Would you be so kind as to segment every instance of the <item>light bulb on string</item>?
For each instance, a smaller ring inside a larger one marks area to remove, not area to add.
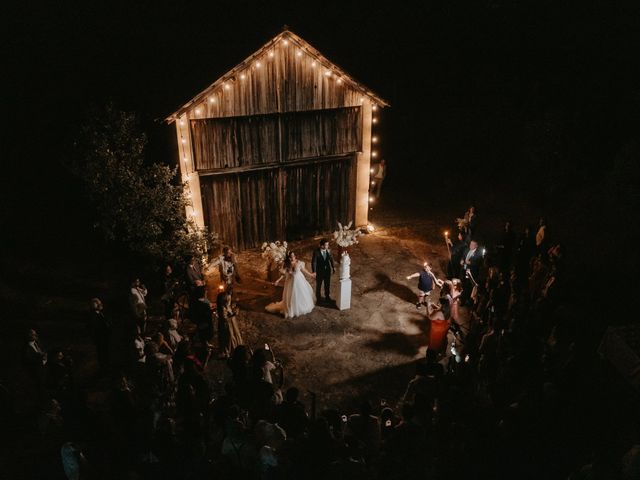
[[[300,50],[299,49],[296,53],[297,57],[302,57],[302,51]]]
[[[378,108],[377,105],[373,105],[372,108],[373,111],[377,111]]]
[[[283,45],[286,46],[288,46],[289,42],[287,39],[284,39],[283,41]]]
[[[255,68],[260,68],[262,65],[260,61],[257,61],[255,65],[257,67]]]
[[[378,121],[377,117],[373,117],[372,119],[372,123],[376,124]]]
[[[230,85],[227,83],[224,84],[224,89],[227,90],[231,89],[230,88]]]
[[[200,115],[201,113],[201,108],[196,108],[195,111],[196,115]]]
[[[378,137],[377,136],[373,136],[372,139],[372,143],[377,143],[378,139]]]
[[[243,72],[240,76],[240,77],[241,80],[245,80],[246,78],[246,76]]]
[[[273,51],[270,51],[269,54],[268,54],[270,58],[273,58],[275,54],[274,53]]]
[[[314,68],[316,67],[317,63],[315,60],[311,62],[311,67]]]
[[[378,154],[377,153],[376,151],[372,151],[371,156],[373,157],[371,158],[376,158]]]
[[[212,96],[212,97],[209,98],[209,102],[213,104],[214,103],[216,102],[216,98]]]

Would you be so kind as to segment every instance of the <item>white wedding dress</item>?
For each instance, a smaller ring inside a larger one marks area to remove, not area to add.
[[[266,306],[266,310],[272,313],[278,313],[283,314],[285,318],[292,318],[298,316],[304,315],[312,311],[315,305],[315,295],[311,286],[302,272],[304,266],[304,262],[298,261],[292,272],[283,269],[284,280],[283,299],[279,302],[272,303]]]

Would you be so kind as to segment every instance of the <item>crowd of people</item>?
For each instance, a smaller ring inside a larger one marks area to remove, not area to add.
[[[542,218],[537,229],[524,227],[519,235],[507,221],[496,242],[488,241],[473,207],[458,224],[457,242],[450,241],[447,280],[438,279],[427,262],[423,270],[407,277],[419,279],[417,307],[446,326],[443,343],[426,338],[426,357],[415,363],[415,377],[406,379],[407,389],[393,402],[374,402],[374,398],[361,398],[357,412],[318,408],[313,392],[306,405],[298,388],[286,385],[283,368],[267,344],[253,350],[244,344],[237,321],[238,309],[233,298],[233,286],[240,278],[232,250],[226,248],[219,260],[221,284],[215,301],[208,300],[202,271],[195,257],[189,261],[181,280],[168,265],[162,276],[162,322],[150,322],[147,312],[148,290],[137,277],[132,281],[129,294],[130,320],[126,322],[129,355],[125,365],[113,361],[113,322],[100,299],[91,299],[88,323],[101,375],[110,380],[108,401],[100,421],[87,424],[87,398],[74,381],[73,364],[62,349],[45,352],[35,330],[29,330],[23,357],[42,405],[38,423],[39,435],[57,445],[57,461],[70,479],[87,478],[379,479],[440,478],[555,478],[559,472],[575,470],[573,478],[583,478],[590,465],[579,468],[565,451],[563,425],[575,400],[571,384],[578,376],[572,328],[552,314],[563,301],[564,249],[553,241]],[[227,375],[213,381],[206,372],[213,356],[226,364]]]

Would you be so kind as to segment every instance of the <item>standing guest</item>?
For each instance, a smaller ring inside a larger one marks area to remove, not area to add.
[[[297,438],[304,434],[308,423],[308,417],[303,404],[298,400],[299,396],[299,391],[296,387],[291,387],[286,392],[283,403],[276,408],[276,416],[277,424],[281,426],[286,432],[288,437]]]
[[[407,281],[414,278],[419,278],[418,283],[418,300],[416,303],[416,308],[420,310],[433,289],[435,283],[439,286],[443,286],[443,281],[436,278],[429,264],[426,260],[423,264],[423,270],[412,274],[406,277]]]
[[[535,253],[536,246],[535,245],[535,238],[533,237],[531,227],[526,226],[518,242],[518,245],[516,253],[516,264],[515,264],[517,276],[522,284],[526,283],[526,279],[528,278],[530,269],[530,262]]]
[[[38,335],[35,329],[32,328],[27,331],[27,341],[23,353],[23,358],[24,364],[35,385],[39,397],[44,393],[44,367],[47,361],[47,354],[40,344]]]
[[[112,329],[111,322],[105,316],[103,302],[98,298],[93,298],[90,302],[90,309],[88,321],[88,327],[96,348],[99,370],[102,374],[108,370],[110,357],[110,352],[109,348],[110,344]]]
[[[469,243],[469,248],[464,253],[461,262],[462,270],[464,273],[464,282],[462,295],[460,300],[462,305],[468,303],[472,290],[472,284],[478,281],[480,269],[482,261],[482,256],[477,241],[473,240]]]
[[[212,309],[213,307],[206,297],[205,286],[197,286],[194,290],[194,295],[196,299],[190,310],[191,321],[197,324],[198,334],[202,342],[209,345],[213,337]]]
[[[137,332],[134,337],[133,342],[134,364],[143,364],[146,362],[146,358],[144,350],[145,345],[145,341],[139,332]]]
[[[316,274],[316,298],[319,302],[321,298],[321,288],[324,283],[325,300],[328,302],[331,301],[330,294],[330,284],[331,276],[335,271],[334,260],[329,249],[329,241],[324,238],[320,240],[319,246],[320,247],[314,250],[311,264],[312,272]]]
[[[537,252],[546,252],[547,240],[547,228],[545,218],[541,217],[538,223],[538,229],[536,233],[535,240],[535,244]]]
[[[459,305],[461,297],[463,291],[462,286],[462,282],[456,278],[451,281],[451,293],[450,304],[451,318],[456,324],[459,323]]]
[[[172,349],[175,351],[182,340],[182,336],[180,334],[177,329],[178,325],[177,320],[171,317],[167,322],[167,340]]]
[[[141,282],[139,278],[135,278],[132,282],[129,297],[131,309],[133,314],[139,331],[144,333],[146,326],[147,310],[146,297],[148,292],[146,287]]]
[[[365,445],[365,452],[368,457],[373,456],[378,453],[380,446],[380,422],[378,418],[372,414],[372,407],[369,401],[364,401],[360,406],[358,413],[351,415],[348,419],[347,430],[360,441]]]
[[[195,256],[190,256],[188,260],[188,264],[186,268],[186,277],[189,288],[192,290],[198,286],[204,285],[204,278],[199,261]]]
[[[153,342],[157,345],[159,353],[172,356],[174,355],[175,351],[167,341],[164,336],[161,332],[156,332],[152,338]]]
[[[373,175],[374,187],[373,192],[377,200],[380,197],[382,185],[384,180],[386,176],[386,164],[383,158],[379,163]]]
[[[176,297],[175,292],[179,283],[173,272],[171,265],[166,265],[162,276],[162,280],[164,291],[161,298],[164,306],[164,314],[167,319],[172,317]]]
[[[218,327],[218,339],[221,357],[228,358],[237,346],[243,344],[243,340],[238,327],[237,320],[238,307],[232,302],[232,293],[231,289],[227,289],[218,294],[216,303],[217,307]]]
[[[465,216],[467,221],[467,240],[471,240],[473,238],[477,238],[478,224],[478,218],[476,212],[475,206],[471,205]]]
[[[514,249],[516,239],[510,221],[506,221],[503,228],[499,242],[497,246],[499,253],[499,266],[502,271],[508,271],[509,267],[510,267]]]
[[[463,259],[463,255],[465,251],[468,247],[468,243],[465,241],[463,232],[459,231],[457,234],[457,239],[454,244],[448,236],[447,241],[451,249],[451,260],[449,264],[449,278],[460,278],[460,272],[461,260]]]
[[[222,254],[219,258],[219,265],[220,281],[227,286],[233,286],[234,281],[241,282],[234,253],[229,246],[225,246],[222,251]]]

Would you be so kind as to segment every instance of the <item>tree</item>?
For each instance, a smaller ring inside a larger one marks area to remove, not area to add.
[[[103,111],[93,115],[81,130],[81,134],[76,144],[78,154],[72,164],[72,170],[82,179],[96,215],[95,227],[99,229],[106,240],[120,245],[130,252],[153,264],[163,262],[182,263],[188,255],[204,255],[217,241],[215,235],[198,229],[193,221],[186,218],[185,207],[190,204],[184,193],[183,186],[177,179],[177,169],[155,162],[145,162],[146,135],[139,130],[136,114],[118,110],[110,103]]]

